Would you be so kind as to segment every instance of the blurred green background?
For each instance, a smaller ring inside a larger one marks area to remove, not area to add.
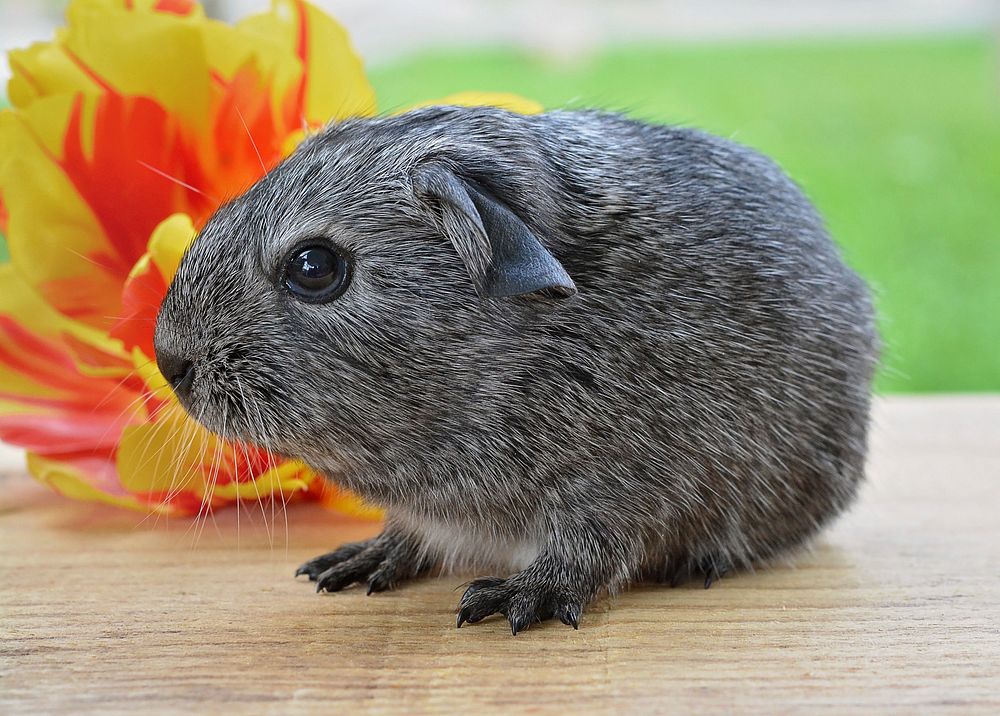
[[[777,159],[818,205],[850,263],[871,282],[876,293],[885,343],[883,369],[877,385],[882,392],[1000,391],[1000,129],[1000,75],[995,41],[984,36],[928,39],[888,39],[705,44],[607,50],[582,63],[562,64],[513,50],[421,54],[374,69],[370,74],[383,111],[468,89],[516,92],[551,107],[601,107],[623,110],[642,118],[700,127],[760,149]]]

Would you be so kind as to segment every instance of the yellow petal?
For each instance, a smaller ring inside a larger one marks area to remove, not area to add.
[[[13,107],[23,108],[37,99],[54,95],[69,97],[81,92],[90,93],[99,91],[99,85],[81,69],[79,65],[72,61],[61,46],[54,42],[35,43],[27,49],[11,50],[8,55],[12,74],[8,87],[8,95]]]
[[[120,495],[108,493],[97,488],[89,481],[89,476],[71,465],[29,453],[27,461],[29,471],[39,481],[48,485],[64,496],[81,501],[100,502],[138,511],[169,513],[173,510],[167,505],[150,505],[130,495]]]
[[[306,120],[312,123],[323,123],[335,118],[373,115],[376,109],[374,92],[365,75],[360,58],[355,51],[344,28],[332,18],[308,3],[295,0],[273,0],[270,12],[250,17],[239,23],[237,27],[268,46],[277,43],[283,54],[294,56],[299,48],[300,36],[305,38],[305,56],[307,75],[304,112]]]
[[[489,92],[479,92],[471,91],[458,93],[434,100],[417,103],[400,111],[400,113],[421,107],[432,106],[493,106],[513,112],[524,114],[535,114],[543,111],[543,107],[538,103],[511,93]]]
[[[0,190],[9,215],[6,237],[11,261],[30,285],[40,289],[51,282],[78,277],[100,277],[104,271],[89,256],[111,251],[99,222],[60,167],[52,160],[21,118],[9,111],[0,113]],[[109,276],[107,296],[87,295],[87,302],[112,315],[119,309],[120,289],[114,287],[119,282]],[[69,313],[78,308],[81,296],[47,295],[53,304]]]
[[[309,482],[303,478],[303,467],[300,463],[293,461],[285,461],[263,473],[253,480],[241,482],[232,482],[222,485],[216,485],[211,493],[213,497],[233,500],[238,499],[256,499],[270,495],[279,495],[283,497],[287,497],[296,492],[306,490],[309,486]]]
[[[17,267],[12,264],[0,264],[0,285],[3,289],[0,293],[0,315],[12,316],[17,320],[28,319],[31,332],[44,338],[52,338],[69,335],[93,347],[119,359],[128,360],[129,356],[123,349],[119,341],[108,337],[106,333],[69,318],[56,311],[34,290],[26,282]]]
[[[173,407],[164,412],[158,421],[127,427],[122,434],[116,457],[116,465],[122,486],[131,493],[191,491],[199,495],[204,493],[205,483],[212,473],[218,459],[222,454],[222,447],[218,439],[185,415],[179,407]]]
[[[54,310],[21,277],[15,266],[9,264],[0,264],[0,316],[11,317],[39,339],[57,345],[61,351],[73,357],[74,353],[65,343],[65,337],[69,337],[107,356],[106,366],[98,366],[76,360],[75,366],[78,373],[94,378],[107,378],[122,379],[127,373],[126,366],[120,361],[129,360],[120,343],[100,331],[68,318]],[[0,390],[38,398],[60,397],[62,393],[37,381],[32,373],[11,368],[0,359]],[[0,346],[19,357],[24,349],[17,345],[8,345],[0,332]],[[12,406],[0,407],[0,412],[32,412],[24,409],[8,410]]]
[[[202,30],[206,20],[200,15],[184,17],[168,13],[133,11],[112,4],[76,0],[67,9],[68,26],[60,38],[60,43],[101,82],[107,84],[121,94],[151,97],[168,110],[184,118],[190,127],[205,127],[210,101],[211,77]]]
[[[47,155],[60,160],[64,157],[64,143],[72,109],[77,97],[70,95],[54,95],[37,99],[16,113],[24,128],[44,149]],[[92,124],[93,114],[86,100],[82,116],[83,124]],[[88,140],[86,150],[90,151],[92,127],[83,127],[84,139]]]
[[[190,217],[184,214],[174,214],[160,223],[154,231],[149,242],[149,254],[160,273],[168,285],[175,274],[180,261],[184,253],[196,235],[196,231]]]

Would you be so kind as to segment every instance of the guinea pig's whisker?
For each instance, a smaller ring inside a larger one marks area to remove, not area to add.
[[[206,198],[216,204],[220,203],[217,198],[159,169],[143,161],[136,159],[137,163],[148,169],[156,174]]]
[[[152,441],[148,441],[144,447],[142,453],[139,457],[139,460],[141,461],[140,470],[145,466],[145,460],[146,454],[149,450],[149,447]],[[157,432],[157,428],[153,428],[153,435],[155,436]],[[110,425],[105,431],[105,435],[111,429]],[[122,411],[121,415],[124,415],[125,411]],[[132,401],[133,405],[136,401]]]
[[[168,502],[176,497],[181,491],[185,489],[189,480],[195,476],[201,465],[200,460],[191,460],[180,479],[177,479],[180,471],[174,471],[171,477],[171,484],[164,501]],[[204,414],[205,408],[204,404],[199,412],[198,419],[193,421],[185,421],[181,441],[181,449],[176,453],[180,456],[188,455],[201,430],[199,423]]]
[[[263,173],[266,174],[267,170],[264,163],[256,143],[241,111],[238,106],[234,102],[234,107],[245,130],[251,145],[256,155]]]
[[[252,423],[259,428],[258,441],[265,451],[266,455],[266,472],[272,471],[276,466],[274,455],[267,438],[267,432],[259,406],[248,398],[238,375],[234,373],[233,377],[239,391],[243,405],[244,414],[247,421]],[[282,498],[282,504],[286,541],[286,550],[288,545],[288,530],[286,502],[282,486],[279,480],[278,488]],[[275,501],[272,493],[271,503],[272,531],[270,535],[273,550],[273,525],[276,520],[274,513]]]
[[[240,396],[242,412],[245,421],[252,426],[260,428],[255,442],[263,448],[267,457],[265,472],[269,472],[275,467],[274,456],[268,444],[265,427],[260,412],[260,408],[249,399],[238,374],[233,373],[232,377]],[[271,503],[271,525],[268,531],[268,538],[271,548],[274,549],[274,533],[273,526],[275,522],[274,509],[274,494],[269,496]],[[263,497],[258,489],[256,480],[259,475],[253,475],[254,488],[257,492],[257,499],[261,509],[261,514],[264,519],[265,526],[267,526],[267,517],[263,501]],[[241,440],[248,467],[250,467],[249,444]],[[287,545],[287,515],[286,517],[286,547]],[[281,485],[279,481],[277,489],[281,490]]]
[[[160,421],[154,426],[139,457],[139,465],[136,471],[142,471],[155,460],[155,470],[159,472],[163,457],[167,452],[169,445],[165,442],[160,442],[160,439],[164,432],[170,429],[166,421]],[[172,488],[176,472],[171,470],[171,486]],[[150,455],[150,447],[157,444],[159,445]],[[177,453],[172,453],[171,458],[176,460]],[[162,500],[163,503],[168,500]]]
[[[110,420],[108,425],[102,434],[98,442],[102,444],[111,432],[124,418],[127,414],[134,410],[141,401],[145,399],[145,395],[141,395],[134,398],[117,413],[112,420]],[[97,411],[97,406],[91,410],[92,414]]]
[[[272,526],[268,525],[266,510],[263,501],[263,497],[260,492],[257,482],[258,475],[251,474],[250,479],[255,491],[257,498],[268,539],[270,548],[273,550],[273,535]],[[250,416],[249,404],[243,387],[238,375],[234,373],[232,377],[237,388],[240,396],[244,418],[249,422]],[[244,441],[240,440],[236,442],[242,449],[245,461],[246,469],[250,469],[252,463],[247,445]]]
[[[212,467],[209,470],[210,478],[205,486],[200,505],[189,533],[193,528],[193,536],[192,549],[196,546],[204,529],[204,525],[207,521],[207,515],[213,497],[221,461],[222,440],[216,441],[211,463]],[[225,428],[226,420],[225,406],[223,412],[223,428]]]
[[[191,421],[182,421],[182,433],[179,441],[180,447],[169,454],[173,462],[171,473],[171,480],[166,493],[161,499],[160,505],[169,504],[185,487],[198,468],[197,462],[193,462],[181,473],[182,460],[189,452],[198,434],[198,427],[196,423]],[[172,430],[176,424],[171,418],[178,411],[184,412],[179,406],[170,405],[165,410],[149,438],[147,446],[159,442],[164,431]],[[166,452],[169,445],[163,442],[157,452],[157,469],[159,469],[161,457]],[[149,460],[143,460],[143,466],[149,462]],[[159,518],[159,513],[156,522]]]
[[[155,458],[157,472],[160,466],[162,457],[166,452],[169,445],[162,443],[152,456],[147,457],[150,446],[158,442],[160,437],[164,431],[169,429],[167,421],[158,421],[150,435],[143,452],[140,456],[140,470],[144,469],[149,462]],[[177,470],[171,470],[171,480],[166,496],[161,498],[159,505],[169,504],[174,495],[174,487],[176,480]],[[160,513],[157,512],[154,524],[158,524]],[[136,525],[141,526],[149,516],[148,515]],[[183,452],[175,453],[171,454],[175,460],[177,455],[182,455]]]
[[[80,258],[105,271],[113,271],[112,267],[80,252],[68,246],[63,246],[64,249]]]
[[[109,388],[105,396],[93,406],[91,412],[93,413],[105,405],[110,399],[127,381],[136,376],[139,370],[150,364],[146,363],[144,365],[134,368],[124,375],[113,387]],[[146,395],[142,393],[130,402],[126,409],[127,410],[133,406],[135,402],[145,399]],[[122,413],[126,412],[123,409]]]
[[[267,436],[267,431],[264,424],[263,415],[258,404],[254,404],[257,420],[261,430],[260,436],[267,454],[267,467],[268,471],[274,470],[277,466],[277,461],[269,440]],[[289,496],[285,495],[282,484],[278,481],[278,488],[281,499],[281,503],[282,515],[285,539],[285,549],[287,553],[289,545],[289,534],[288,513],[287,509]],[[272,513],[274,504],[272,499]]]
[[[219,437],[216,441],[216,448],[213,455],[213,460],[211,486],[210,490],[206,491],[206,495],[209,499],[207,503],[206,515],[212,511],[212,503],[214,499],[214,495],[222,469],[223,463],[226,456],[227,442],[223,439]],[[222,430],[220,435],[225,435],[228,423],[228,406],[224,402],[223,407],[223,413]]]

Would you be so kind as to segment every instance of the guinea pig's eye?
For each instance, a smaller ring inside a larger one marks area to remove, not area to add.
[[[317,303],[333,300],[339,296],[346,290],[350,277],[350,266],[347,258],[335,250],[322,246],[312,246],[296,250],[287,262],[284,273],[284,284],[294,296],[306,302]]]

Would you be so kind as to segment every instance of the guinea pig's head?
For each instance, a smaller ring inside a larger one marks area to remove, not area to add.
[[[241,196],[221,207],[202,229],[183,258],[158,315],[155,337],[156,361],[184,407],[197,420],[224,437],[255,443],[280,453],[321,461],[332,453],[375,450],[400,431],[426,429],[451,420],[450,411],[473,386],[478,362],[490,360],[483,347],[516,301],[552,304],[576,291],[572,279],[540,240],[534,221],[504,196],[510,186],[487,152],[447,127],[448,121],[465,122],[467,110],[438,108],[396,117],[340,123],[307,140],[294,153]],[[505,121],[502,112],[481,112],[492,124]]]

